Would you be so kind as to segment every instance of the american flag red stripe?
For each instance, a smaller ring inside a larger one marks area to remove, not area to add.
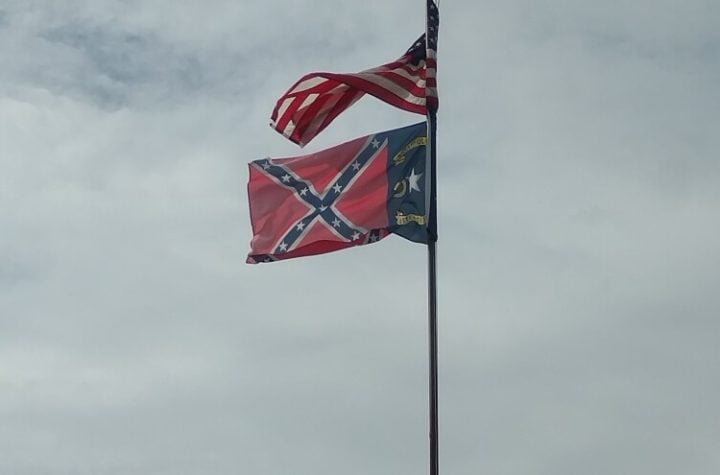
[[[425,115],[429,109],[436,110],[438,106],[436,71],[437,66],[436,57],[438,22],[437,8],[433,0],[428,0],[428,38],[423,34],[404,55],[395,61],[357,73],[344,74],[321,72],[307,74],[294,84],[277,102],[271,117],[271,126],[290,140],[302,146],[308,143],[337,117],[365,94],[369,94],[389,104],[407,111]]]

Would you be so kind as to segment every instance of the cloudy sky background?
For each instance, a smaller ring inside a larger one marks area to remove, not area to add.
[[[259,266],[244,265],[250,234],[245,191],[248,160],[296,154],[300,150],[266,126],[274,102],[300,75],[313,71],[355,71],[395,59],[419,36],[425,19],[421,1],[224,1],[0,0],[0,474],[414,474],[427,472],[426,249],[397,238],[334,254]],[[668,474],[710,475],[720,473],[720,175],[720,3],[713,0],[485,2],[442,1],[439,57],[440,357],[441,472],[448,474]],[[367,97],[338,119],[306,149],[316,150],[365,134],[421,120]]]

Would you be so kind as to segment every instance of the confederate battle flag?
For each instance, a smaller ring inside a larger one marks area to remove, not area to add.
[[[316,153],[295,157],[257,160],[250,163],[248,189],[250,213],[253,235],[247,263],[269,262],[297,257],[326,253],[350,247],[376,242],[393,232],[413,242],[427,243],[427,221],[426,190],[430,184],[429,170],[425,165],[427,139],[426,122],[367,136]]]

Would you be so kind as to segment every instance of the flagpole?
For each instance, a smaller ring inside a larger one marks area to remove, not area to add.
[[[428,331],[429,367],[429,450],[430,475],[439,475],[438,381],[437,306],[437,186],[436,139],[437,120],[435,107],[430,107],[430,103],[426,101],[427,111],[428,135],[429,143],[427,149],[430,171],[430,193],[428,219]],[[425,33],[426,45],[426,54],[430,47],[430,41],[431,35],[437,35],[437,31],[431,33],[431,7],[439,6],[439,0],[433,4],[434,0],[426,0],[426,29]]]
[[[436,172],[436,115],[434,111],[428,113],[429,153],[431,176],[428,252],[428,326],[429,360],[429,439],[430,461],[430,475],[439,475],[438,412],[438,358],[437,335],[437,257],[436,253],[437,237]]]

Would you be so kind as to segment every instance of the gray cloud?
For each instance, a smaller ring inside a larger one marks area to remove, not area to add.
[[[314,70],[347,71],[374,66],[401,54],[422,30],[423,10],[404,2],[336,2],[261,2],[9,1],[0,10],[0,472],[17,474],[414,473],[427,469],[425,250],[397,238],[339,253],[264,266],[244,265],[250,235],[245,194],[246,162],[257,157],[294,155],[298,150],[266,126],[275,99],[301,75]],[[440,230],[441,466],[443,473],[564,474],[715,474],[720,466],[720,386],[714,374],[718,363],[720,252],[718,139],[720,63],[717,2],[622,2],[611,5],[557,0],[549,3],[443,3],[440,45]],[[354,137],[418,120],[368,98],[352,107],[308,147],[310,152]]]

